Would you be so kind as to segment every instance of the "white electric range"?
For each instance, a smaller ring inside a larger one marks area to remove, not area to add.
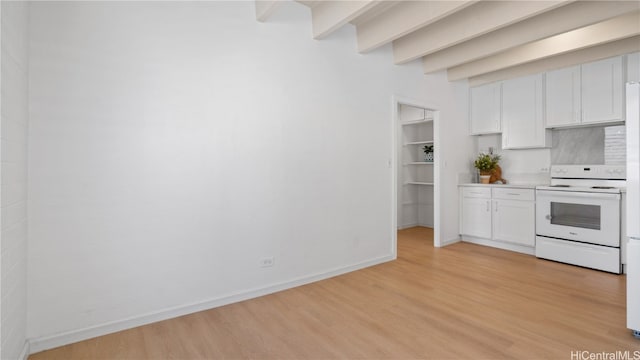
[[[626,186],[626,174],[624,165],[553,165],[551,169],[551,185],[536,187],[536,257],[548,259],[615,273],[621,273],[621,194]]]

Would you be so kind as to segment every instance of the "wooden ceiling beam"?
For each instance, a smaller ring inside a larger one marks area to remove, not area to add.
[[[500,53],[447,69],[449,81],[455,81],[534,61],[564,53],[640,35],[640,12],[636,11],[605,21],[544,39],[516,47]]]
[[[388,9],[383,13],[356,26],[357,32],[357,36],[358,52],[363,53],[372,50],[428,25],[465,8],[477,2],[478,1],[399,1],[392,8]]]
[[[453,14],[442,20],[420,29],[393,41],[394,59],[396,64],[404,63],[485,34],[567,4],[572,1],[481,1]]]
[[[626,13],[640,10],[640,2],[632,1],[618,2],[614,5],[609,1],[580,1],[556,9],[479,37],[425,56],[422,59],[424,72],[429,73],[452,67],[498,53],[520,45],[597,23]]]
[[[377,6],[381,1],[377,0],[351,1],[324,1],[316,3],[311,9],[312,16],[313,39],[322,39],[343,26]]]

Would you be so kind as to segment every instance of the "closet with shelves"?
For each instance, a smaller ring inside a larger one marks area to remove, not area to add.
[[[433,114],[432,110],[401,104],[399,108],[400,146],[398,172],[399,188],[398,226],[401,229],[415,226],[434,227],[434,198],[433,194],[434,174],[434,155],[437,149],[434,143],[433,120]],[[428,157],[425,151],[425,147],[433,149]]]

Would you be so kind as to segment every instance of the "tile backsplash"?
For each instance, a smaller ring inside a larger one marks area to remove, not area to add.
[[[626,126],[612,126],[605,128],[605,145],[604,150],[605,164],[610,165],[622,165],[626,163]]]
[[[551,164],[588,164],[592,165],[605,164],[605,127],[587,127],[585,128],[559,129],[553,131],[553,145],[551,151]]]
[[[553,146],[551,150],[551,164],[583,164],[596,165],[600,164],[615,165],[621,165],[626,163],[626,134],[624,125],[619,126],[575,128],[569,129],[559,129],[553,130]]]

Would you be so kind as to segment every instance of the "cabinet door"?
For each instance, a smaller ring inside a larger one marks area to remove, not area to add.
[[[462,224],[461,228],[462,234],[484,238],[491,238],[491,199],[475,198],[468,198],[464,197],[462,201],[462,216],[461,218]]]
[[[503,82],[502,115],[502,145],[504,149],[525,148],[537,148],[551,146],[547,141],[550,137],[545,128],[543,110],[543,80],[542,73],[530,76],[522,77]]]
[[[528,201],[506,200],[493,200],[493,239],[495,240],[513,243],[521,245],[534,247],[535,243],[535,207],[534,202]]]
[[[499,133],[501,130],[501,118],[500,114],[501,102],[501,83],[494,83],[476,87],[470,89],[470,126],[472,135],[480,134]]]
[[[545,76],[546,124],[547,129],[548,128],[577,125],[581,123],[581,92],[580,65],[547,72]]]
[[[620,121],[624,119],[623,114],[623,84],[622,57],[615,57],[582,65],[581,77],[582,77],[582,124],[616,121]]]

